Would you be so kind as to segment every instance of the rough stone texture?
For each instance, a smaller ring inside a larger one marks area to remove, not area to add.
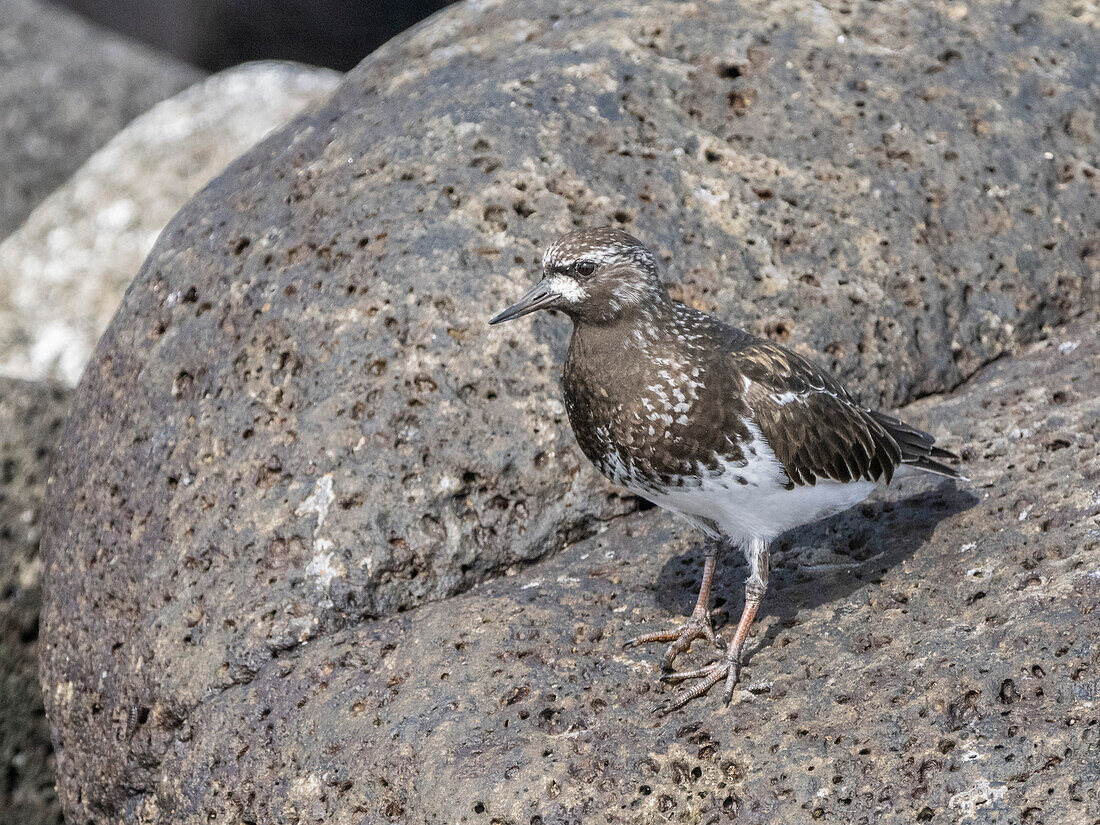
[[[38,551],[47,479],[69,400],[69,392],[58,386],[0,379],[0,773],[0,821],[22,825],[43,825],[61,822],[61,810],[54,788],[52,749],[37,676],[37,658],[42,566]]]
[[[0,239],[15,229],[39,202],[60,184],[92,153],[139,113],[200,79],[203,73],[173,58],[152,51],[91,24],[77,16],[33,0],[0,0]]]
[[[26,378],[53,377],[75,385],[95,344],[111,318],[124,291],[170,218],[204,185],[237,156],[308,106],[322,101],[338,85],[339,73],[279,61],[242,65],[212,77],[151,109],[118,134],[33,212],[19,231],[0,243],[0,372]]]
[[[791,534],[777,542],[772,590],[750,648],[744,687],[727,710],[715,694],[661,721],[650,714],[665,692],[656,683],[658,650],[622,652],[619,643],[642,630],[671,625],[690,611],[701,566],[700,540],[659,511],[630,515],[541,565],[389,619],[349,626],[270,656],[257,652],[254,627],[239,625],[203,701],[196,706],[165,690],[179,645],[220,631],[199,606],[185,621],[157,618],[161,645],[130,680],[148,692],[133,695],[138,724],[126,744],[112,745],[106,770],[66,764],[68,794],[82,781],[82,816],[106,821],[403,822],[473,823],[842,822],[1093,822],[1100,814],[1097,694],[1100,684],[1100,394],[1094,314],[1016,359],[1000,360],[957,394],[912,404],[904,414],[962,446],[973,482],[958,486],[915,478],[845,515]],[[63,680],[52,683],[55,723],[70,736],[95,719]],[[746,565],[739,557],[722,563],[716,592],[736,617]],[[121,734],[127,724],[106,685],[97,693],[104,730]],[[702,648],[683,663],[706,661]]]
[[[612,491],[580,460],[563,419],[556,383],[567,325],[550,317],[491,330],[483,322],[527,286],[546,242],[575,224],[622,223],[659,249],[680,297],[824,357],[867,401],[891,404],[952,387],[987,363],[1094,306],[1100,293],[1097,228],[1096,21],[1036,5],[852,4],[531,3],[459,5],[379,51],[350,75],[333,98],[238,160],[168,225],[90,362],[62,445],[45,544],[49,576],[43,680],[59,749],[62,800],[74,821],[217,819],[371,821],[386,813],[427,822],[442,808],[511,820],[529,799],[575,811],[591,786],[593,812],[648,783],[638,760],[675,751],[644,722],[656,653],[615,658],[623,631],[598,605],[613,592],[633,623],[665,620],[689,607],[686,582],[662,617],[641,591],[672,592],[657,560],[695,545],[666,531],[656,515],[621,519],[636,503]],[[1079,764],[1060,748],[1057,802],[1036,790],[1046,746],[995,740],[991,651],[1037,659],[1049,675],[1070,660],[1038,653],[1089,605],[1057,599],[1066,582],[1036,586],[1043,618],[1001,610],[1019,596],[1010,570],[1024,558],[1087,553],[1085,515],[1064,488],[1075,452],[1044,452],[1058,474],[1019,482],[1003,456],[975,468],[997,504],[952,517],[951,552],[907,568],[893,548],[929,551],[914,528],[968,503],[957,495],[919,499],[914,511],[848,523],[827,553],[888,553],[887,575],[863,567],[876,625],[857,622],[843,587],[806,626],[780,633],[752,664],[771,680],[776,717],[706,729],[758,777],[730,805],[826,804],[838,819],[852,806],[895,805],[914,816],[966,805],[983,769],[995,796],[1008,779],[988,766],[1015,747],[1013,804],[1071,805]],[[492,750],[503,692],[531,681],[525,756],[549,750],[560,760],[552,787],[535,783],[542,763],[515,779]],[[779,748],[801,741],[790,713],[819,699],[812,758],[841,778],[818,804],[803,774],[773,767]],[[424,606],[568,548],[573,555],[518,575],[579,578],[575,588],[516,590],[520,579],[498,581],[473,601]],[[974,566],[967,544],[990,548],[994,589],[973,606],[972,638],[951,622],[980,586],[942,571]],[[1067,520],[1060,533],[1036,539],[1008,508],[1024,496]],[[861,794],[876,765],[839,736],[871,742],[897,793],[877,803]],[[578,558],[602,540],[628,558],[604,584]],[[983,408],[961,423],[931,422],[965,445],[993,415]],[[897,661],[880,656],[883,616],[896,617]],[[1067,718],[1013,713],[1020,722],[1044,737]],[[500,786],[501,801],[468,799],[474,775]],[[823,668],[850,655],[868,659],[837,674],[837,702]],[[1094,437],[1083,408],[1058,438]],[[970,761],[961,735],[970,724],[989,746]],[[1096,728],[1083,718],[1073,740],[1077,760]],[[1008,675],[1036,709],[1048,707],[1021,675]],[[387,644],[402,645],[392,671],[378,660]],[[681,719],[716,719],[713,700]],[[877,579],[897,575],[898,607]],[[518,635],[542,628],[536,656]],[[988,527],[1004,522],[1017,531],[990,538]],[[548,693],[574,698],[557,714]]]

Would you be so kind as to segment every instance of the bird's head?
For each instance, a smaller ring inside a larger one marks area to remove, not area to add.
[[[610,323],[626,313],[644,311],[668,298],[659,277],[655,256],[639,240],[620,230],[606,227],[576,230],[561,237],[547,248],[542,259],[542,280],[515,303],[491,319],[490,324],[502,323],[541,309],[560,309],[573,319],[597,323]]]

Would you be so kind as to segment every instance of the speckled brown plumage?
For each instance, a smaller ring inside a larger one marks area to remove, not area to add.
[[[544,280],[491,322],[496,324],[542,308],[561,309],[573,319],[574,330],[563,372],[564,403],[576,438],[584,454],[611,480],[689,520],[711,535],[741,545],[750,563],[745,609],[725,662],[667,677],[673,681],[700,680],[671,701],[676,708],[725,678],[727,703],[738,677],[742,647],[768,580],[768,542],[783,531],[857,504],[880,482],[888,484],[902,464],[957,479],[959,473],[941,461],[955,456],[935,446],[933,437],[886,414],[864,408],[825,370],[786,348],[758,338],[672,300],[660,280],[654,255],[638,240],[616,229],[587,229],[568,234],[548,247],[543,259]],[[631,642],[672,641],[663,661],[665,668],[698,637],[715,640],[707,610],[715,554],[709,551],[698,603],[689,622],[675,631],[649,634]]]
[[[615,481],[615,466],[633,463],[645,484],[668,484],[683,476],[717,471],[718,460],[741,461],[751,437],[746,422],[754,419],[787,474],[787,487],[815,484],[818,479],[888,481],[901,462],[932,458],[931,446],[915,440],[902,447],[888,429],[901,423],[860,407],[832,377],[799,355],[673,302],[642,323],[652,328],[643,341],[616,325],[578,325],[564,365],[563,386],[569,417],[582,452]],[[694,376],[681,372],[694,384],[692,406],[706,411],[706,416],[674,417],[650,436],[646,400],[653,395],[648,388],[661,379],[661,365],[654,365],[652,352],[673,363],[688,363]],[[951,468],[941,467],[941,472],[953,476]]]

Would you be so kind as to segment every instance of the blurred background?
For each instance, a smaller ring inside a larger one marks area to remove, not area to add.
[[[119,32],[209,71],[216,71],[252,59],[288,59],[344,71],[353,67],[366,55],[398,33],[445,6],[453,0],[248,0],[58,0],[58,4]]]

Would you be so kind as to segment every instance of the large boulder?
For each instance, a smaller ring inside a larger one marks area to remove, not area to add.
[[[961,444],[972,482],[903,481],[877,500],[777,541],[772,588],[752,640],[742,688],[727,709],[715,693],[662,720],[651,713],[668,694],[658,683],[657,651],[622,651],[619,644],[642,630],[675,626],[692,607],[701,567],[701,539],[661,512],[631,514],[538,566],[392,618],[348,624],[268,656],[258,653],[254,627],[218,628],[198,607],[183,621],[153,616],[162,645],[115,688],[108,672],[90,716],[73,681],[46,682],[63,737],[63,794],[81,794],[80,816],[103,822],[496,823],[831,822],[1092,822],[1100,813],[1096,715],[1100,593],[1100,380],[1095,312],[1018,358],[1002,359],[958,391],[906,407],[905,416]],[[164,686],[188,681],[163,652],[216,633],[226,645],[218,674],[195,704]],[[715,594],[736,618],[747,565],[735,556],[720,565]],[[68,761],[94,744],[110,757],[91,765]],[[701,664],[709,654],[701,647],[681,664]]]
[[[86,22],[82,18],[35,0],[0,0],[0,239],[16,228],[37,204],[67,177],[91,154],[131,120],[157,102],[196,82],[203,76],[199,70]]]
[[[0,379],[0,770],[5,778],[0,784],[0,821],[28,825],[52,825],[61,821],[61,810],[54,788],[53,755],[37,674],[39,621],[43,564],[38,554],[47,481],[68,406],[69,391],[55,385]]]
[[[751,754],[768,776],[734,795],[731,775],[705,774],[718,805],[814,803],[774,739],[751,753],[741,727],[766,720],[790,734],[794,705],[830,684],[808,684],[806,667],[859,654],[868,664],[836,674],[845,684],[812,741],[816,759],[831,760],[843,731],[866,743],[848,753],[851,780],[872,769],[859,750],[886,755],[934,723],[920,694],[904,729],[893,727],[893,677],[933,696],[961,688],[952,718],[968,725],[991,695],[966,655],[967,680],[947,684],[963,631],[935,636],[908,616],[943,629],[971,593],[965,576],[926,599],[923,578],[945,576],[938,552],[910,571],[893,546],[932,553],[919,537],[969,497],[939,492],[882,521],[851,514],[827,551],[886,554],[885,574],[871,562],[875,627],[895,609],[897,639],[919,631],[928,680],[910,659],[875,676],[872,652],[885,644],[854,618],[846,589],[816,605],[817,618],[763,649],[754,665],[775,682],[771,693],[719,716],[713,699],[654,729],[645,719],[654,656],[613,653],[627,627],[683,613],[687,584],[655,608],[644,588],[673,592],[659,560],[696,546],[597,477],[575,450],[559,401],[556,375],[568,328],[551,317],[488,330],[484,320],[528,285],[546,242],[572,226],[617,222],[657,246],[679,297],[825,358],[867,401],[894,404],[950,388],[1095,303],[1100,287],[1094,223],[1098,45],[1088,22],[1008,5],[760,6],[608,2],[578,8],[543,2],[459,5],[383,48],[350,74],[334,97],[238,160],[169,223],[96,350],[78,390],[51,491],[42,679],[58,745],[61,798],[74,821],[371,821],[385,815],[412,821],[496,817],[493,799],[472,799],[467,776],[486,771],[504,800],[500,821],[558,821],[588,809],[636,819],[632,806],[661,805],[642,754],[677,754],[669,736],[696,723],[747,771]],[[966,442],[991,415],[984,409],[936,431]],[[1009,479],[1003,457],[984,463],[971,457],[996,494]],[[978,543],[986,524],[957,514],[959,546]],[[1015,582],[1005,571],[982,606],[1009,602]],[[516,743],[502,707],[526,740],[510,768],[496,757]],[[965,761],[961,731],[932,759]],[[834,812],[846,810],[848,773],[836,772]],[[1035,480],[1025,495],[1054,508],[1053,494]],[[601,781],[617,748],[631,757]],[[704,777],[703,765],[688,765],[685,782]],[[453,597],[494,578],[479,596]],[[900,576],[896,601],[882,581]],[[1080,615],[1058,602],[1058,621]]]
[[[20,229],[0,244],[0,372],[26,378],[53,378],[75,385],[94,346],[117,307],[122,294],[148,254],[159,232],[180,207],[234,158],[308,106],[320,102],[332,92],[341,76],[332,71],[282,62],[264,62],[241,65],[214,76],[155,106],[115,136],[33,212]]]

